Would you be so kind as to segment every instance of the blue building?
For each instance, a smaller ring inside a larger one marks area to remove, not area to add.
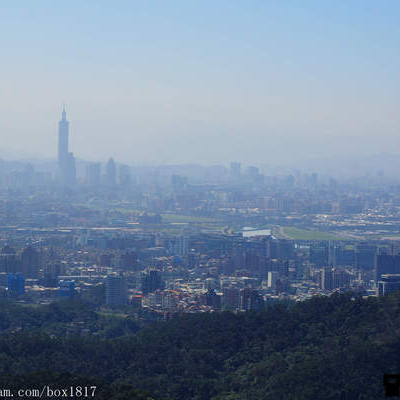
[[[24,276],[20,273],[10,273],[8,274],[7,275],[7,287],[8,295],[13,296],[18,296],[24,294],[25,290],[25,280]]]
[[[387,295],[394,292],[399,291],[400,291],[400,274],[382,274],[381,279],[378,283],[378,295],[381,296]]]
[[[59,296],[62,297],[66,297],[71,298],[74,296],[75,292],[75,281],[67,281],[61,280],[59,283]]]

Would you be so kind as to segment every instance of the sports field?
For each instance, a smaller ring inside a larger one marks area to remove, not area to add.
[[[309,230],[292,227],[281,227],[281,231],[285,237],[295,240],[341,240],[340,237],[330,233],[313,230]]]

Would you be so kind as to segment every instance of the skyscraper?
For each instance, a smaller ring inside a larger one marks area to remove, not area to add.
[[[60,168],[61,170],[63,165],[65,165],[67,156],[68,154],[68,145],[69,127],[69,123],[66,119],[66,115],[65,106],[63,106],[62,117],[58,124],[58,160]]]
[[[75,184],[76,180],[76,174],[75,159],[72,153],[68,151],[69,127],[69,123],[66,118],[65,106],[63,105],[62,118],[59,122],[58,127],[58,162],[60,179],[61,183],[70,185],[71,184]]]

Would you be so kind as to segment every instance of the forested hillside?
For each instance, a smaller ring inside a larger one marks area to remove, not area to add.
[[[150,393],[153,398],[186,399],[252,399],[285,400],[375,399],[383,398],[382,374],[400,372],[400,294],[382,298],[356,298],[351,295],[335,295],[329,298],[316,298],[299,304],[270,306],[263,312],[197,314],[190,315],[143,329],[136,333],[128,331],[122,335],[112,338],[89,335],[85,337],[59,337],[42,332],[38,325],[30,332],[23,330],[19,333],[4,333],[0,338],[0,384],[30,382],[57,382],[69,385],[76,381],[86,385],[98,384],[98,398],[140,399],[149,397],[143,391]],[[3,309],[0,315],[3,329],[7,325],[8,311]],[[41,323],[48,326],[54,316],[50,314]],[[22,326],[30,315],[23,312],[20,316]]]

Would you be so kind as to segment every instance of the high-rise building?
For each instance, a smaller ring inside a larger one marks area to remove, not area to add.
[[[179,176],[181,175],[175,175],[175,174],[171,176],[171,185],[173,189],[175,192],[179,192],[183,191],[186,185],[188,180],[187,177]]]
[[[324,266],[328,265],[329,257],[329,251],[328,244],[325,242],[319,242],[317,243],[313,243],[310,247],[309,259],[311,264],[312,262],[317,267]]]
[[[12,273],[21,272],[21,265],[14,249],[8,245],[7,245],[2,248],[0,255],[0,268],[1,272]]]
[[[119,184],[125,186],[129,185],[132,181],[132,179],[129,166],[127,165],[120,165],[119,172]]]
[[[377,254],[375,258],[375,281],[378,282],[380,281],[383,274],[400,274],[400,255]]]
[[[76,165],[75,158],[73,154],[74,153],[69,152],[68,155],[67,159],[66,172],[66,176],[65,180],[66,184],[71,185],[77,184],[76,183]]]
[[[35,248],[31,246],[28,246],[22,250],[21,255],[21,270],[26,278],[37,278],[39,270],[39,257],[38,253]]]
[[[246,288],[240,291],[240,309],[243,310],[261,310],[264,306],[264,301],[262,297],[257,290],[252,289],[248,288]]]
[[[241,163],[239,162],[231,162],[230,167],[230,171],[229,171],[231,179],[232,178],[239,178],[241,174]]]
[[[279,278],[279,272],[275,271],[268,271],[268,277],[267,284],[269,289],[275,290],[277,285],[277,281]]]
[[[25,290],[25,280],[24,276],[20,273],[12,274],[14,273],[8,273],[7,276],[7,289],[8,295],[12,296],[16,296],[24,294]]]
[[[239,309],[240,305],[240,289],[238,288],[229,287],[227,288],[223,288],[222,292],[223,294],[222,299],[222,303],[223,309],[230,310],[235,310]]]
[[[328,267],[326,267],[322,270],[321,283],[321,288],[324,290],[331,290],[334,288],[333,279],[333,273],[332,268]]]
[[[161,276],[160,272],[156,270],[150,270],[149,272],[142,275],[141,280],[141,289],[143,294],[146,295],[151,292],[153,292],[158,289],[163,289],[164,287],[164,283]]]
[[[382,274],[381,279],[378,283],[378,295],[381,296],[389,294],[400,290],[400,274]]]
[[[247,170],[249,177],[253,178],[253,179],[258,177],[259,175],[259,168],[254,166],[249,166]]]
[[[213,289],[209,289],[203,296],[203,301],[204,305],[206,305],[212,307],[212,308],[217,310],[221,309],[221,298],[222,296],[216,294],[214,290]]]
[[[107,276],[106,283],[106,304],[110,306],[122,306],[127,304],[127,291],[125,278],[122,276],[113,276],[109,275],[111,276]]]
[[[133,271],[137,269],[138,267],[138,258],[137,253],[131,250],[125,250],[121,255],[121,265],[124,270],[129,271],[129,270]]]
[[[106,180],[106,184],[110,186],[115,186],[117,182],[116,164],[113,158],[110,158],[107,163],[106,168],[106,177],[105,175]]]
[[[73,153],[69,152],[68,146],[69,134],[69,123],[66,117],[65,105],[62,112],[62,117],[58,124],[58,161],[60,181],[64,184],[71,185],[76,183],[76,173],[75,158]]]
[[[69,122],[66,118],[65,105],[62,112],[62,117],[58,124],[58,159],[60,171],[65,164],[68,153],[69,128]]]
[[[391,242],[389,245],[389,254],[394,255],[400,255],[400,241],[396,240],[392,241]]]
[[[100,185],[101,182],[100,165],[99,163],[91,163],[86,166],[86,183],[87,183],[92,186],[96,186]]]
[[[377,246],[373,244],[365,243],[361,243],[356,245],[355,252],[355,265],[356,269],[371,270],[374,268],[375,255],[377,252]]]
[[[187,254],[188,252],[188,238],[185,236],[178,236],[180,237],[171,238],[168,243],[168,248],[170,256],[171,255],[177,255],[182,256]]]

